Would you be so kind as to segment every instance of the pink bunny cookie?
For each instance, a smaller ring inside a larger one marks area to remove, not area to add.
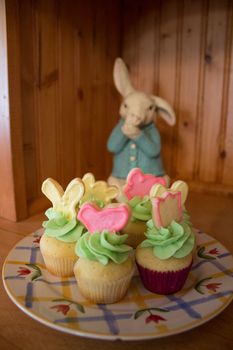
[[[153,175],[149,174],[144,174],[141,170],[140,168],[133,168],[129,173],[127,177],[127,182],[123,190],[126,196],[129,200],[136,196],[143,198],[144,196],[149,195],[151,189],[153,185],[158,184],[162,185],[166,185],[165,179],[161,177],[157,177]]]
[[[81,208],[78,213],[78,220],[82,222],[86,227],[90,233],[98,232],[102,232],[103,230],[107,230],[114,233],[121,230],[127,223],[129,219],[130,215],[130,211],[127,205],[123,204],[118,204],[106,206],[104,209],[100,209],[99,207],[92,203],[85,203]]]
[[[170,225],[173,220],[178,221],[182,221],[182,212],[181,193],[179,192],[174,193],[168,192],[164,192],[162,196],[160,197],[152,198],[152,215],[153,221],[156,227],[160,228],[161,227],[166,227]]]
[[[187,198],[188,194],[188,185],[183,181],[179,180],[174,182],[170,188],[167,188],[159,184],[154,185],[151,189],[150,193],[152,205],[152,216],[154,223],[157,227],[168,227],[173,220],[180,222],[183,218],[183,207]]]

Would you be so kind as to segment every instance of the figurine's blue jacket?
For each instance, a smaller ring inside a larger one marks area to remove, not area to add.
[[[148,173],[160,176],[164,176],[164,170],[160,154],[161,147],[160,136],[158,131],[153,123],[151,123],[142,128],[139,136],[132,140],[122,133],[121,128],[125,120],[121,119],[113,130],[108,140],[107,147],[110,152],[114,154],[112,175],[115,177],[125,179],[132,168],[139,167],[144,173]]]

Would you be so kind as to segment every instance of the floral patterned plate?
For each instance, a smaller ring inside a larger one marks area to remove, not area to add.
[[[233,300],[233,257],[219,242],[204,233],[197,231],[198,252],[191,271],[184,287],[181,291],[173,295],[165,296],[154,294],[144,289],[138,276],[134,275],[129,291],[123,300],[115,304],[110,305],[98,304],[91,304],[80,295],[77,284],[74,278],[58,278],[51,275],[45,268],[39,248],[39,242],[42,231],[40,230],[24,238],[11,250],[4,264],[3,273],[4,285],[9,296],[20,309],[36,320],[52,328],[69,333],[92,338],[132,340],[157,338],[180,333],[200,325],[211,319],[221,312]]]

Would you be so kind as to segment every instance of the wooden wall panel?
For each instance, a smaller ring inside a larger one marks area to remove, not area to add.
[[[130,76],[135,87],[138,87],[138,44],[140,39],[138,25],[139,14],[138,12],[139,0],[133,1],[135,0],[131,0],[123,2],[123,9],[124,15],[123,13],[122,19],[123,29],[121,33],[122,35],[122,55],[125,60],[130,72]]]
[[[105,98],[104,106],[105,110],[105,119],[104,123],[105,125],[103,139],[101,142],[102,144],[102,151],[105,155],[105,169],[102,170],[103,174],[102,173],[103,178],[107,178],[111,174],[112,164],[112,156],[110,152],[106,152],[106,146],[108,138],[113,128],[117,122],[119,118],[119,110],[120,100],[119,95],[115,88],[113,84],[113,78],[112,74],[113,70],[113,65],[115,58],[119,56],[121,51],[121,39],[123,34],[122,30],[123,26],[121,14],[122,10],[121,2],[107,1],[106,18],[115,18],[119,20],[107,21],[106,30],[106,43],[105,50],[106,60],[104,69],[105,71],[105,85],[106,87],[104,99]]]
[[[76,48],[76,54],[78,62],[77,91],[78,102],[77,103],[77,117],[79,142],[75,145],[79,156],[79,168],[76,173],[80,176],[86,172],[91,171],[95,173],[96,178],[105,178],[110,175],[111,169],[111,158],[106,149],[107,139],[118,117],[118,103],[117,94],[113,87],[112,76],[112,71],[114,60],[119,54],[119,49],[120,45],[119,41],[120,21],[118,22],[120,10],[119,3],[115,2],[102,1],[102,6],[87,0],[84,5],[83,3],[78,4],[79,14],[77,21],[77,26],[78,36]],[[107,20],[103,20],[107,18],[114,18],[114,21]],[[85,16],[82,15],[85,11]]]
[[[12,181],[21,184],[23,196],[28,202],[30,213],[43,208],[45,204],[40,188],[45,177],[55,177],[64,187],[74,176],[81,176],[88,171],[94,172],[97,178],[105,178],[110,174],[112,159],[106,148],[107,139],[118,118],[120,98],[113,84],[112,75],[114,60],[117,56],[122,56],[128,65],[135,86],[167,99],[175,108],[177,115],[177,124],[172,129],[158,115],[156,120],[162,139],[162,153],[167,173],[173,178],[184,178],[197,187],[206,190],[218,188],[225,193],[233,193],[232,99],[233,93],[232,58],[233,5],[231,1],[189,0],[185,1],[171,0],[162,1],[104,0],[69,1],[57,0],[8,0],[7,5],[7,17],[9,50],[15,50],[15,55],[11,55],[11,78],[10,82],[12,117],[16,122],[17,136],[9,147],[13,147]],[[14,178],[17,165],[22,175]],[[11,131],[9,137],[14,137]]]
[[[0,62],[1,75],[0,84],[0,162],[6,166],[1,167],[0,176],[0,189],[1,193],[0,202],[0,215],[4,217],[16,216],[16,210],[14,200],[14,196],[13,181],[14,183],[13,175],[11,151],[10,130],[9,106],[8,87],[8,80],[7,57],[7,45],[6,22],[6,12],[4,0],[0,0],[0,39],[1,43]]]
[[[105,53],[105,49],[107,45],[106,37],[107,25],[107,21],[103,20],[106,16],[107,9],[106,4],[103,0],[101,6],[96,2],[91,6],[92,16],[92,27],[91,31],[92,37],[91,36],[92,49],[89,64],[91,71],[90,98],[85,102],[90,105],[90,113],[84,117],[89,119],[89,129],[87,135],[89,152],[88,163],[85,168],[84,172],[92,171],[98,179],[103,175],[105,167],[105,157],[99,157],[106,152],[106,145],[105,128],[103,128],[103,124],[106,117],[105,103],[106,89],[106,66],[107,58]],[[80,123],[85,124],[82,119]],[[92,136],[88,138],[88,134]]]
[[[160,24],[159,47],[159,65],[158,90],[156,94],[167,100],[171,105],[175,107],[176,102],[176,88],[178,76],[177,66],[178,54],[177,49],[178,43],[179,1],[171,0],[162,3],[160,10]],[[162,137],[162,155],[166,172],[171,176],[174,176],[173,171],[173,166],[172,162],[174,153],[173,152],[173,145],[174,129],[168,125],[158,117],[158,124]]]
[[[227,9],[227,1],[221,1],[221,6],[219,6],[219,0],[209,1],[209,9],[207,27],[207,32],[205,58],[205,68],[203,106],[203,110],[201,128],[202,130],[200,144],[201,144],[199,157],[200,161],[199,177],[201,181],[215,183],[217,179],[217,168],[219,153],[219,149],[221,117],[221,110],[224,73],[224,59],[226,43],[225,39],[226,37]]]
[[[75,26],[77,14],[76,8],[71,11],[69,1],[60,1],[58,4],[58,54],[58,100],[57,102],[58,106],[57,121],[56,119],[58,137],[57,135],[58,159],[58,169],[60,180],[63,185],[67,185],[75,174],[76,170],[75,160],[77,157],[75,147],[77,135],[76,128],[76,111],[75,109],[77,97],[76,82],[76,64],[77,66],[75,51],[75,44],[77,36],[77,31],[75,30]]]
[[[138,22],[138,38],[139,36],[138,45],[138,76],[137,80],[138,86],[144,91],[148,93],[155,91],[155,81],[157,72],[155,63],[159,58],[159,11],[160,7],[158,1],[158,8],[154,10],[154,5],[155,1],[151,0],[147,4],[146,8],[142,2],[139,3],[138,10],[139,17]]]
[[[113,85],[112,72],[114,60],[120,54],[120,10],[122,5],[120,1],[110,2],[106,0],[93,2],[92,0],[72,2],[53,0],[40,0],[33,2],[23,0],[20,4],[19,18],[20,24],[21,73],[23,123],[24,164],[26,176],[26,188],[30,214],[39,210],[46,204],[41,193],[41,183],[47,177],[52,177],[56,179],[65,187],[73,177],[81,176],[88,171],[94,172],[97,178],[105,178],[110,175],[112,159],[106,148],[107,139],[118,117],[118,95]]]
[[[19,49],[19,33],[18,10],[18,6],[17,2],[13,0],[9,0],[6,7],[4,0],[0,0],[0,41],[1,45],[0,54],[0,216],[14,221],[18,218],[22,219],[26,217],[27,213],[23,157],[21,112],[20,89]]]
[[[25,39],[20,41],[21,83],[21,102],[23,115],[22,119],[23,133],[23,142],[24,160],[25,178],[27,198],[29,201],[39,195],[38,186],[40,164],[39,163],[39,155],[37,151],[37,145],[39,141],[38,134],[38,119],[36,95],[36,91],[38,83],[38,74],[36,70],[35,58],[36,52],[35,34],[36,32],[36,21],[34,8],[30,2],[26,0],[22,0],[19,7],[20,31],[20,37]]]
[[[226,109],[224,107],[222,116],[225,120],[223,127],[223,131],[222,144],[220,149],[220,153],[222,162],[220,164],[222,171],[222,178],[221,178],[223,185],[232,185],[233,163],[233,3],[230,1],[230,6],[228,14],[228,31],[227,44],[229,48],[228,51],[229,58],[227,57],[225,70],[226,74],[227,85],[225,91],[225,103]]]
[[[197,119],[198,107],[197,98],[198,100],[200,85],[199,87],[200,57],[202,60],[201,53],[201,46],[203,31],[202,17],[200,15],[202,12],[203,4],[202,0],[196,1],[189,0],[184,2],[183,16],[182,35],[181,62],[182,70],[181,68],[179,105],[178,114],[179,116],[177,130],[177,134],[176,151],[177,155],[175,167],[177,177],[181,177],[187,180],[192,179],[194,175],[196,136],[197,127],[196,123]]]
[[[59,133],[58,128],[60,127],[58,117],[59,113],[58,86],[58,78],[59,74],[58,69],[58,18],[56,1],[40,0],[36,9],[37,23],[37,36],[36,40],[37,44],[37,64],[38,80],[37,99],[39,128],[38,132],[39,148],[40,170],[40,178],[42,181],[48,177],[57,178],[59,181],[59,172],[58,165],[60,160],[59,157]]]
[[[124,23],[128,23],[124,29],[122,55],[133,73],[133,79],[138,82],[136,87],[153,92],[168,100],[174,107],[177,114],[177,125],[173,128],[168,127],[159,117],[156,122],[162,137],[162,154],[167,172],[173,178],[182,178],[188,181],[194,190],[229,193],[233,193],[232,156],[232,108],[231,104],[232,96],[232,24],[232,2],[227,0],[222,2],[206,0],[191,1],[179,1],[173,0],[152,2],[148,0],[143,3],[143,10],[139,10],[133,22],[133,32],[137,34],[132,35],[131,26],[127,21],[130,10],[133,6],[130,0],[125,0]],[[151,18],[158,16],[153,25],[153,29],[148,29],[152,25]],[[152,39],[152,30],[154,34],[154,39]]]

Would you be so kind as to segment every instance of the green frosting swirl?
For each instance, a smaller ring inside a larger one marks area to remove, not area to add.
[[[56,212],[53,208],[49,208],[45,213],[49,220],[48,221],[44,221],[42,225],[45,229],[45,234],[51,237],[53,237],[59,240],[67,243],[76,242],[86,230],[84,226],[75,218],[73,218],[69,220],[67,218],[64,214],[60,212]]]
[[[188,214],[184,211],[183,221],[180,223],[174,221],[166,228],[159,228],[155,227],[153,221],[149,220],[147,223],[148,229],[145,235],[146,235],[147,239],[142,242],[140,246],[145,248],[148,247],[153,247],[153,254],[157,257],[162,260],[168,259],[171,257],[182,258],[188,255],[193,249],[195,242],[195,238],[189,220]]]
[[[131,221],[134,222],[138,220],[145,221],[149,221],[147,220],[151,219],[151,207],[152,209],[151,202],[149,196],[145,196],[142,200],[140,197],[136,196],[129,200],[128,203],[132,209]]]
[[[128,235],[120,235],[106,231],[98,232],[91,234],[87,232],[79,239],[76,245],[75,251],[78,256],[84,258],[97,261],[106,266],[110,260],[117,264],[120,264],[124,262],[128,259],[128,252],[133,249],[124,243]]]

